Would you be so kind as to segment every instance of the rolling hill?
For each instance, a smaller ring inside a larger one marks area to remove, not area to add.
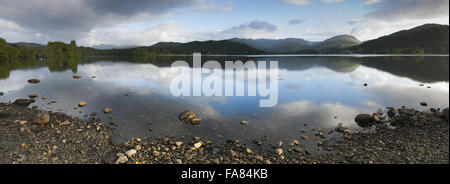
[[[405,30],[394,33],[390,35],[381,37],[373,40],[367,41],[357,46],[350,48],[349,50],[355,53],[370,54],[449,54],[449,25],[428,24],[424,24],[426,25],[419,26],[409,30]]]

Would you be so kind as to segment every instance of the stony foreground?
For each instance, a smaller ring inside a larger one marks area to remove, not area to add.
[[[152,139],[134,139],[120,145],[112,145],[111,140],[112,130],[104,123],[79,120],[61,113],[43,112],[36,109],[14,104],[0,103],[0,163],[4,164],[39,163],[105,163],[151,164],[155,163],[172,164],[196,164],[200,163],[213,164],[233,163],[238,164],[275,164],[279,163],[296,164],[343,163],[368,163],[372,164],[381,163],[436,163],[449,164],[449,136],[448,109],[444,111],[433,109],[421,112],[411,109],[391,109],[388,113],[389,117],[384,117],[380,114],[371,116],[360,120],[375,126],[377,130],[357,132],[353,133],[344,127],[339,127],[335,130],[342,133],[342,138],[336,139],[324,140],[320,146],[323,154],[313,154],[309,151],[302,149],[298,142],[282,143],[273,147],[273,151],[254,151],[238,140],[229,140],[222,143],[215,143],[199,137],[168,137]],[[390,126],[395,124],[396,128]]]

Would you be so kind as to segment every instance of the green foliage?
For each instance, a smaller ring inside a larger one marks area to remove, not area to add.
[[[0,62],[5,61],[9,61],[14,59],[17,58],[18,54],[19,54],[18,49],[14,47],[9,45],[3,38],[0,38]]]
[[[47,46],[42,50],[45,57],[52,58],[64,58],[75,57],[79,57],[80,55],[77,48],[76,43],[77,42],[73,41],[69,44],[66,44],[62,42],[48,42]]]

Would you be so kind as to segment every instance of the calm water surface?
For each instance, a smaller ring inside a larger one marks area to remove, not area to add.
[[[398,107],[402,106],[425,109],[418,104],[424,100],[429,106],[443,108],[449,106],[449,56],[423,57],[399,56],[367,57],[336,56],[330,57],[311,56],[305,57],[222,57],[201,58],[204,62],[211,59],[221,62],[231,60],[279,61],[279,78],[278,83],[279,93],[278,106],[261,109],[258,104],[261,97],[173,97],[169,90],[170,82],[175,75],[170,73],[170,64],[178,59],[193,60],[188,58],[157,57],[145,62],[132,62],[126,59],[82,59],[81,61],[0,63],[0,91],[5,93],[0,98],[1,102],[13,101],[18,98],[26,98],[30,93],[48,97],[45,101],[39,97],[34,105],[46,110],[59,111],[84,118],[92,112],[98,112],[101,121],[110,122],[109,117],[114,115],[117,128],[114,132],[113,142],[119,142],[134,137],[180,136],[185,135],[200,136],[212,140],[223,140],[239,138],[243,142],[266,138],[271,141],[300,139],[302,134],[310,137],[308,144],[315,144],[318,139],[314,138],[313,130],[330,130],[342,123],[347,126],[356,128],[353,119],[358,113],[369,113],[388,106]],[[205,121],[196,126],[180,122],[177,118],[178,113],[190,109]],[[75,111],[76,101],[86,101],[88,105]],[[112,107],[115,111],[107,116],[100,112],[106,107]],[[27,79],[37,78],[42,81],[38,84],[28,84]],[[72,79],[74,73],[82,75],[81,79]],[[250,121],[249,125],[240,125],[241,120]],[[308,133],[300,134],[300,129],[307,129]],[[55,104],[47,104],[52,100],[57,100]]]

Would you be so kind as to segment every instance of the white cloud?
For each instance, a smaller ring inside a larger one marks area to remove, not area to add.
[[[314,0],[281,0],[287,3],[298,5],[307,5],[311,4]]]
[[[184,41],[184,31],[177,26],[175,22],[166,22],[154,26],[150,26],[143,29],[131,29],[117,28],[99,29],[95,29],[88,33],[88,36],[80,40],[79,43],[82,45],[87,45],[89,46],[105,44],[118,45],[133,45],[146,46],[151,45],[158,42],[165,41]]]

